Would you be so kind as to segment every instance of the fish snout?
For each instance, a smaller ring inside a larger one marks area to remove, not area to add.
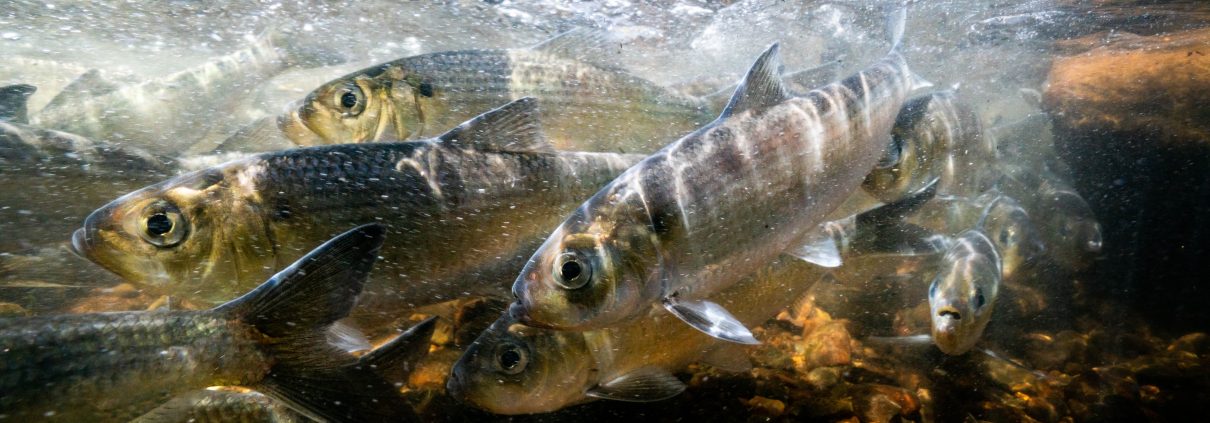
[[[508,314],[510,319],[523,324],[532,326],[532,322],[527,307],[523,304],[521,299],[519,298],[517,302],[511,303],[508,309]]]
[[[86,229],[84,228],[80,228],[73,232],[71,239],[71,248],[72,253],[81,258],[91,259],[88,255],[88,253],[91,249],[91,240]]]
[[[960,321],[962,317],[961,313],[955,308],[951,306],[945,306],[938,310],[936,318],[945,319],[949,319],[955,321]]]
[[[466,371],[461,363],[457,363],[452,367],[450,375],[447,380],[446,387],[447,393],[452,397],[459,401],[464,401],[464,388],[467,382],[466,377]]]
[[[299,112],[303,106],[297,103],[290,106],[288,111],[278,116],[277,123],[279,130],[294,143],[300,146],[314,146],[324,144],[324,140],[307,126]]]

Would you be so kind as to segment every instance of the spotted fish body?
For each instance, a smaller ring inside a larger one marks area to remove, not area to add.
[[[551,235],[517,280],[513,290],[519,301],[511,307],[514,314],[529,324],[568,330],[599,328],[627,318],[661,301],[676,313],[674,301],[703,299],[736,281],[793,246],[853,192],[883,154],[895,116],[911,90],[922,85],[895,51],[864,71],[796,98],[788,96],[778,80],[776,44],[758,59],[720,119],[675,142],[636,165],[585,203]],[[716,307],[702,313],[717,315]]]
[[[540,241],[543,234],[581,201],[636,162],[641,156],[600,153],[557,152],[550,148],[507,144],[537,137],[535,101],[527,97],[468,122],[440,138],[411,142],[332,145],[263,154],[184,175],[127,195],[94,212],[75,236],[75,244],[87,257],[132,281],[204,303],[224,301],[305,252],[305,247],[355,222],[376,221],[387,225],[392,239],[381,251],[382,260],[355,315],[374,329],[414,308],[472,294],[507,295],[507,286],[497,281],[510,281]],[[147,231],[156,228],[164,234],[153,236]]]
[[[132,312],[95,315],[70,315],[0,320],[0,347],[3,351],[3,374],[20,377],[6,380],[0,400],[0,414],[10,414],[13,418],[52,417],[82,422],[94,418],[106,421],[121,421],[140,415],[184,391],[203,388],[212,384],[244,385],[257,381],[268,372],[271,361],[260,349],[254,332],[211,312],[157,313]],[[214,373],[195,369],[221,369]],[[107,348],[113,354],[96,353]],[[113,393],[121,393],[108,400],[103,399]],[[29,386],[41,387],[30,391]]]
[[[543,110],[541,117],[546,134],[558,149],[589,151],[653,152],[669,140],[684,135],[712,119],[703,101],[680,94],[633,75],[580,60],[564,49],[543,48],[559,39],[531,49],[448,51],[409,57],[368,68],[327,83],[308,95],[296,110],[278,120],[284,134],[301,145],[416,139],[434,136],[505,101],[530,96],[538,98]]]

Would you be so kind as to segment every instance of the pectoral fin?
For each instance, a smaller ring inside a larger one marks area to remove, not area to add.
[[[839,248],[834,238],[826,229],[824,225],[820,225],[818,228],[810,232],[804,237],[802,245],[794,248],[786,253],[810,263],[829,268],[833,268],[838,267],[842,264],[842,260]]]
[[[691,326],[713,337],[732,342],[755,345],[760,343],[745,326],[721,305],[705,300],[685,300],[674,297],[668,297],[663,300],[664,307]]]
[[[664,400],[677,395],[685,390],[686,385],[665,370],[654,367],[643,367],[608,381],[589,390],[586,395],[596,398],[620,401],[635,402],[651,402]]]

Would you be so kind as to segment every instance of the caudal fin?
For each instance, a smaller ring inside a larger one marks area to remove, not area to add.
[[[17,84],[0,87],[0,121],[9,121],[19,123],[28,123],[28,118],[27,105],[29,97],[36,91],[36,87],[26,84]]]
[[[320,421],[401,421],[416,420],[412,410],[392,385],[351,355],[329,342],[328,330],[338,320],[347,316],[359,296],[383,242],[385,227],[379,224],[370,224],[353,229],[325,243],[244,296],[216,308],[216,312],[225,313],[255,328],[270,340],[265,345],[274,362],[269,374],[252,388],[283,402],[299,412]]]

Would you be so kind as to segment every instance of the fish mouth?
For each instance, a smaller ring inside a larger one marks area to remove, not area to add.
[[[955,308],[951,306],[947,306],[941,308],[937,313],[937,317],[946,318],[955,321],[960,321],[962,318],[961,313]]]
[[[84,228],[80,228],[73,232],[71,239],[71,245],[70,249],[72,253],[79,257],[92,260],[88,253],[91,250],[90,245],[90,238],[88,235],[88,231]]]
[[[296,104],[291,106],[290,110],[278,116],[277,121],[278,128],[286,137],[299,146],[311,146],[323,144],[324,140],[306,124],[299,114],[299,106]]]
[[[510,304],[508,310],[508,316],[514,321],[533,327],[541,327],[534,325],[530,316],[527,310],[521,302],[517,301]]]

